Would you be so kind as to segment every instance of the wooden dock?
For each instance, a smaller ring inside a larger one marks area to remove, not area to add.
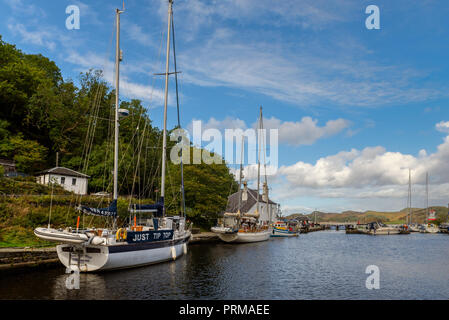
[[[300,229],[300,233],[307,233],[312,232],[321,231],[326,229],[326,226],[320,225],[316,226],[310,226],[304,227]]]
[[[22,271],[26,269],[34,269],[42,267],[49,267],[62,266],[57,256],[56,249],[55,247],[47,247],[45,248],[0,248],[0,272],[13,271]]]
[[[211,232],[200,232],[202,233],[192,234],[189,244],[207,243],[214,242],[218,242],[219,240],[219,238],[215,233]]]

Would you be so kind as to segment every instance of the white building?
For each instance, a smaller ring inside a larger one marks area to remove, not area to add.
[[[49,183],[56,183],[62,186],[65,190],[73,192],[80,195],[86,195],[88,190],[88,182],[89,176],[75,171],[64,167],[57,167],[40,172],[36,178],[37,182],[38,183],[46,185],[49,185]]]
[[[280,209],[278,204],[269,199],[264,199],[262,193],[259,197],[259,221],[264,224],[268,224],[271,216],[271,222],[276,222],[280,214]],[[255,213],[257,209],[257,191],[249,188],[245,188],[241,191],[242,199],[240,205],[240,211],[242,214],[249,213]],[[228,197],[228,204],[227,202],[226,212],[230,212],[234,213],[238,212],[239,208],[239,192],[236,192]]]

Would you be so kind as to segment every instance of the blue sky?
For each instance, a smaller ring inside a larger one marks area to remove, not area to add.
[[[309,212],[315,209],[337,212],[345,210],[396,210],[406,207],[408,168],[412,169],[414,206],[423,207],[425,171],[431,174],[431,205],[446,205],[449,201],[449,142],[446,138],[449,133],[449,36],[449,4],[445,1],[342,1],[310,0],[295,1],[241,0],[176,0],[174,6],[178,68],[183,72],[180,76],[183,127],[189,127],[193,119],[221,127],[251,127],[258,117],[258,107],[262,104],[267,126],[280,129],[279,171],[269,179],[271,196],[282,204],[285,212]],[[112,79],[114,52],[114,10],[122,4],[122,0],[104,1],[55,1],[0,0],[2,4],[0,32],[4,40],[15,44],[26,53],[41,53],[55,61],[66,78],[77,80],[78,74],[91,68],[103,68],[108,82]],[[121,67],[123,99],[138,98],[144,101],[155,124],[161,126],[163,79],[152,77],[153,73],[164,71],[166,26],[167,0],[126,0],[126,12],[122,14],[122,48],[125,57]],[[367,30],[365,8],[372,3],[380,8],[380,30]],[[67,5],[78,5],[81,12],[81,29],[66,30]],[[173,93],[170,89],[169,127],[176,122]]]

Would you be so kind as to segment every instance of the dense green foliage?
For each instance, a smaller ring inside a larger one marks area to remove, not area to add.
[[[25,54],[14,46],[3,41],[0,35],[0,107],[2,111],[0,118],[0,158],[14,160],[18,171],[32,175],[42,170],[55,166],[56,154],[59,153],[59,165],[88,174],[90,178],[88,187],[90,193],[102,191],[112,193],[113,143],[113,124],[115,93],[102,77],[102,72],[94,70],[81,74],[78,86],[71,80],[65,80],[56,64],[44,56]],[[121,101],[120,107],[129,110],[129,116],[120,120],[119,155],[119,194],[141,199],[157,199],[160,186],[161,148],[161,130],[154,126],[140,100]],[[203,225],[208,218],[204,215],[219,213],[225,209],[227,196],[238,188],[225,163],[218,165],[190,165],[185,168],[186,211],[193,220],[200,219]],[[169,213],[179,212],[180,204],[180,166],[169,163],[170,178],[165,202],[170,204]],[[16,193],[16,189],[11,185],[4,188],[3,193]],[[169,142],[168,150],[175,143]],[[35,193],[43,193],[37,189]]]

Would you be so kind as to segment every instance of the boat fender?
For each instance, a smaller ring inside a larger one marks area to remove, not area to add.
[[[94,237],[93,238],[91,242],[94,245],[98,245],[103,244],[105,239],[101,237],[96,236]]]
[[[187,245],[185,242],[183,245],[183,253],[186,254],[187,254]]]
[[[174,246],[171,248],[171,253],[173,260],[176,260],[176,250]]]
[[[117,231],[116,236],[116,240],[126,240],[127,238],[127,230],[124,228],[119,228]]]

